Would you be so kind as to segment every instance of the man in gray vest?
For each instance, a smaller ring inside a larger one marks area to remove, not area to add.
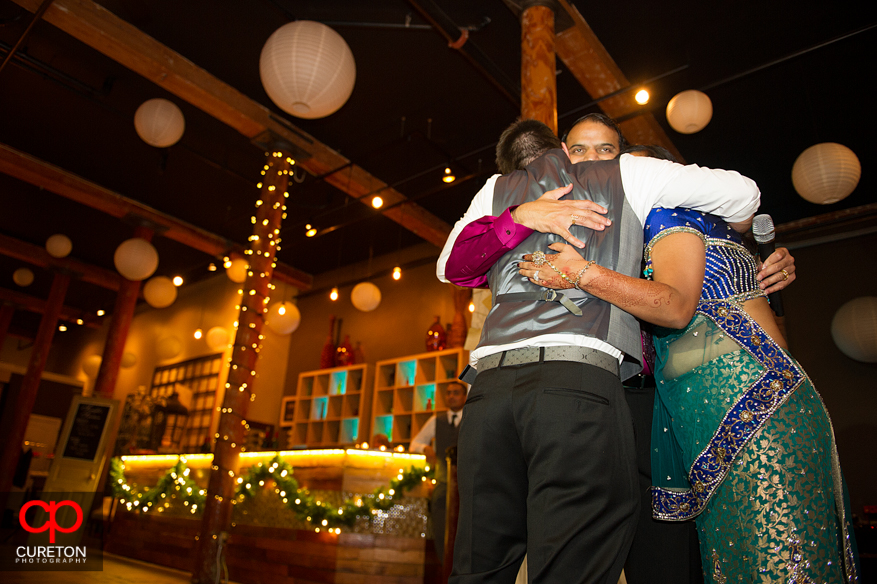
[[[463,383],[453,382],[444,387],[444,397],[448,410],[432,416],[412,440],[409,447],[410,452],[425,454],[429,463],[434,465],[436,482],[433,491],[430,510],[433,526],[435,547],[440,565],[444,562],[445,527],[448,472],[445,453],[448,448],[457,445],[458,431],[462,416],[462,409],[466,400],[467,390]],[[429,445],[434,441],[434,446]]]
[[[577,289],[554,294],[538,288],[516,273],[521,255],[543,250],[561,237],[541,231],[534,208],[550,206],[569,214],[571,233],[565,236],[587,259],[634,277],[640,269],[643,221],[652,207],[690,207],[720,215],[732,222],[746,221],[758,207],[759,193],[755,183],[736,173],[625,155],[616,160],[572,164],[555,135],[543,124],[530,120],[514,124],[502,135],[497,150],[502,171],[508,162],[527,169],[491,178],[453,230],[438,263],[438,278],[464,286],[490,286],[494,303],[484,325],[481,341],[469,358],[478,371],[466,405],[466,422],[460,428],[458,470],[461,506],[451,583],[513,582],[525,552],[528,556],[528,569],[532,582],[616,583],[635,530],[639,501],[632,423],[620,380],[641,370],[639,324],[626,313]],[[585,216],[606,210],[605,223]],[[575,228],[580,223],[590,223],[596,230]]]

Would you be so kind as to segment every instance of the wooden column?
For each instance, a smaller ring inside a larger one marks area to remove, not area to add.
[[[522,55],[521,62],[522,119],[534,119],[544,122],[557,134],[557,106],[554,13],[551,2],[530,2],[521,14],[522,41],[521,46]]]
[[[120,283],[104,348],[101,363],[94,387],[94,394],[100,397],[113,398],[115,392],[122,356],[139,294],[141,281],[132,281],[122,277]],[[134,231],[133,237],[138,237],[150,242],[154,231],[139,225]]]
[[[32,412],[40,382],[57,324],[59,316],[70,280],[69,274],[57,272],[55,275],[44,312],[32,350],[29,363],[19,392],[12,406],[13,419],[8,435],[8,442],[4,446],[0,462],[0,496],[4,497],[10,490],[14,473],[20,457],[22,443],[30,416]]]
[[[2,349],[15,309],[13,305],[5,302],[0,308],[0,349]]]
[[[249,269],[244,283],[237,329],[214,449],[214,455],[197,549],[193,582],[208,584],[217,581],[217,555],[230,527],[233,499],[239,467],[239,452],[245,437],[244,424],[253,395],[253,385],[256,374],[258,354],[261,348],[261,334],[268,305],[274,268],[276,264],[275,255],[282,220],[285,216],[285,199],[294,161],[287,151],[276,148],[268,157],[265,165],[260,197],[256,204],[253,234],[250,238],[251,246],[248,252]]]

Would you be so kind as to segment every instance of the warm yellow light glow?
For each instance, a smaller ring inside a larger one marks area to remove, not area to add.
[[[470,302],[469,307],[469,312],[474,313],[475,309],[475,307],[474,302]]]
[[[376,209],[377,209],[383,206],[383,199],[378,196],[374,196],[372,200],[372,206]]]
[[[444,183],[450,183],[454,182],[456,178],[449,167],[445,167],[444,175],[442,179]]]
[[[339,293],[337,288],[333,288],[330,293],[330,298],[332,301],[336,301],[339,297]]]
[[[66,325],[59,325],[58,330],[62,332],[66,331],[67,329]]]
[[[398,266],[394,268],[393,273],[392,275],[393,279],[398,281],[401,277],[401,267]]]
[[[649,102],[650,96],[647,90],[642,89],[635,94],[635,100],[639,105],[644,105]]]
[[[212,272],[217,270],[217,268],[215,264],[214,263],[210,263],[208,266],[208,271],[210,271]]]
[[[99,309],[96,313],[98,317],[104,316],[105,312],[103,309]]]
[[[77,319],[76,324],[79,325],[83,325],[84,323],[83,319]]]
[[[278,314],[281,316],[285,315],[286,311],[285,305],[281,304],[278,309]]]
[[[306,232],[306,236],[308,237],[312,237],[316,235],[317,231],[316,229],[311,227]]]
[[[223,266],[227,269],[231,267],[232,265],[232,264],[231,260],[227,260],[229,259],[225,260]]]
[[[176,276],[173,278],[173,282],[174,286],[178,287],[182,285],[183,283],[183,278],[180,276]]]
[[[203,335],[203,333],[202,329],[199,328],[195,330],[194,334],[194,338],[197,339],[201,339]]]

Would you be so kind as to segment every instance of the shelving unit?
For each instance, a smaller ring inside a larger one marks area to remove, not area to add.
[[[461,348],[455,348],[376,362],[375,371],[375,381],[372,411],[372,434],[381,433],[387,435],[391,443],[407,445],[433,414],[447,410],[444,400],[443,387],[455,380],[467,363],[468,352]]]
[[[368,386],[368,364],[359,364],[350,366],[304,372],[299,374],[295,395],[284,397],[284,411],[291,413],[292,420],[287,422],[288,430],[287,447],[332,447],[352,445],[368,438],[364,421],[368,421],[371,401],[365,390]],[[295,404],[287,405],[291,400]]]

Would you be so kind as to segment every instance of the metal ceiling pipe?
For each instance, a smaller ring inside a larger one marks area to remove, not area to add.
[[[37,11],[34,13],[33,17],[27,27],[11,50],[7,53],[6,57],[0,66],[0,74],[7,64],[12,58],[29,34],[31,30],[38,20],[40,20],[47,9],[52,4],[53,0],[44,0],[44,1]]]

